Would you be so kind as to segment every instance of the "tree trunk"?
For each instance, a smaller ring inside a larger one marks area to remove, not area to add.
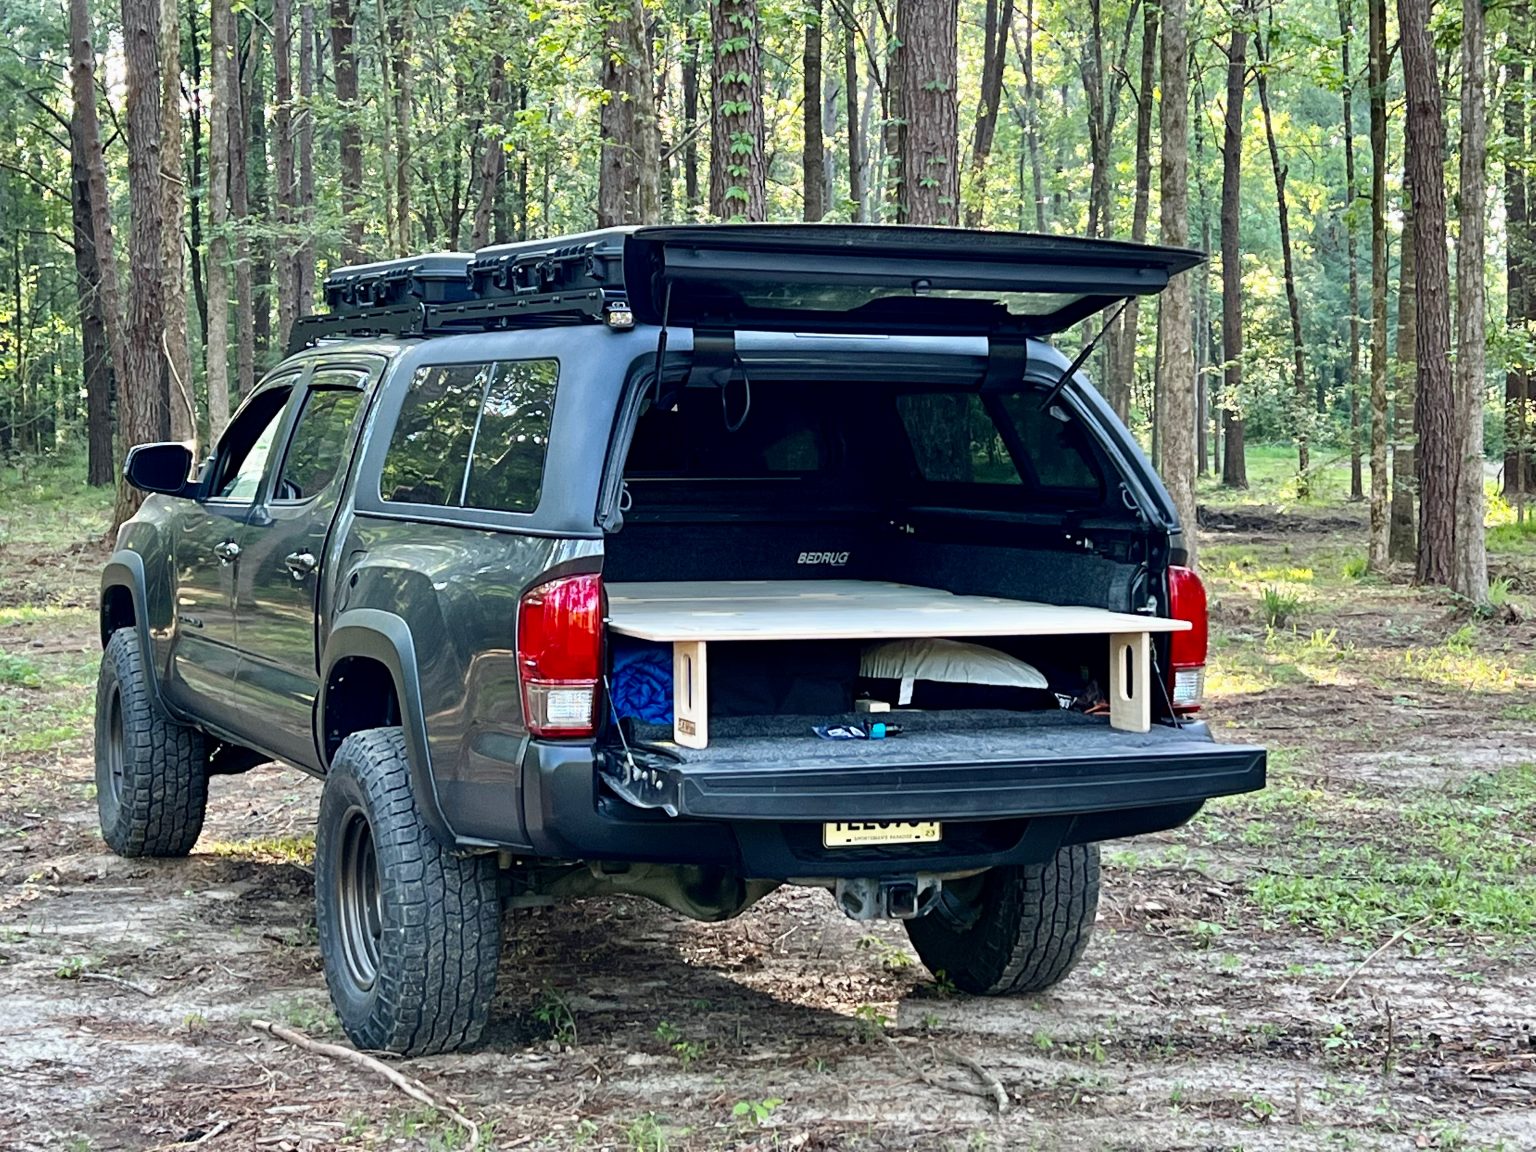
[[[242,98],[247,127],[245,161],[248,187],[246,236],[250,262],[252,321],[251,333],[253,374],[269,366],[268,355],[271,343],[272,252],[270,230],[271,215],[265,85],[265,57],[259,46],[257,32],[259,21],[253,18],[250,24],[247,55],[248,75]]]
[[[231,100],[229,104],[230,186],[230,211],[234,234],[234,297],[236,320],[236,380],[238,396],[243,400],[254,385],[255,335],[250,226],[250,193],[248,165],[250,120],[247,81],[256,64],[256,29],[254,21],[249,21],[248,52],[242,52],[238,15],[231,13],[230,41],[234,48],[231,78]]]
[[[1191,345],[1191,279],[1187,273],[1176,276],[1161,297],[1159,311],[1161,408],[1158,415],[1162,454],[1162,474],[1182,523],[1188,565],[1194,566],[1197,558],[1197,524],[1195,494],[1195,465],[1193,437],[1196,415],[1193,351]],[[1185,0],[1164,0],[1162,18],[1160,133],[1160,243],[1187,247],[1189,240],[1188,207],[1188,56]]]
[[[1419,543],[1415,578],[1421,583],[1451,584],[1454,572],[1455,491],[1459,462],[1455,396],[1449,359],[1450,337],[1449,282],[1445,183],[1441,160],[1446,143],[1435,47],[1429,27],[1429,0],[1399,0],[1400,37],[1407,102],[1406,131],[1415,210],[1418,381],[1414,423],[1417,440],[1416,462],[1419,485]]]
[[[186,210],[186,187],[181,106],[181,38],[177,0],[162,0],[161,23],[161,116],[162,164],[161,194],[164,312],[163,336],[171,438],[196,444],[197,434],[196,409],[192,399],[193,379],[191,370],[185,268],[181,229]]]
[[[191,144],[187,244],[192,255],[190,262],[192,288],[198,319],[198,331],[202,340],[206,340],[207,318],[207,294],[204,276],[204,245],[203,226],[206,197],[204,162],[203,129],[207,119],[204,103],[205,91],[201,44],[198,26],[199,0],[188,0],[187,13],[191,71]]]
[[[409,0],[397,0],[389,6],[386,25],[389,38],[392,80],[394,143],[394,177],[396,236],[396,251],[399,256],[410,255],[413,243],[411,178],[412,136],[412,77],[410,63],[411,35],[416,19]]]
[[[210,56],[211,94],[208,109],[210,127],[209,166],[208,314],[205,333],[209,431],[210,439],[217,440],[229,420],[228,320],[229,302],[229,134],[233,68],[231,33],[233,23],[230,0],[212,0],[210,22]]]
[[[1353,0],[1339,0],[1338,11],[1341,41],[1342,91],[1342,119],[1345,151],[1346,189],[1343,225],[1345,229],[1349,303],[1348,334],[1349,347],[1348,366],[1348,389],[1350,412],[1351,501],[1363,500],[1362,448],[1360,438],[1360,299],[1355,218],[1357,193],[1352,95],[1353,75],[1350,50],[1353,31]]]
[[[923,224],[954,224],[958,222],[959,184],[957,77],[957,0],[897,0],[897,53],[901,75],[899,140],[901,184],[899,189],[898,222]]]
[[[1222,421],[1224,445],[1221,483],[1228,488],[1247,489],[1242,399],[1243,379],[1243,312],[1241,263],[1241,163],[1246,77],[1249,10],[1247,0],[1235,0],[1230,44],[1227,51],[1228,67],[1223,142],[1223,177],[1221,195],[1222,327],[1223,385]]]
[[[1267,71],[1268,57],[1264,35],[1257,37],[1259,60],[1257,83],[1276,192],[1284,282],[1288,305],[1292,342],[1293,373],[1291,414],[1296,438],[1298,459],[1297,496],[1305,500],[1310,494],[1310,473],[1308,425],[1311,402],[1306,383],[1304,344],[1299,301],[1295,277],[1286,190],[1287,166],[1282,163],[1274,130],[1268,95]]]
[[[763,221],[766,217],[766,161],[760,54],[761,38],[757,0],[719,0],[711,5],[711,24],[714,46],[712,79],[710,191],[710,214],[720,220]]]
[[[1509,8],[1508,52],[1503,119],[1506,153],[1504,165],[1504,205],[1506,221],[1506,326],[1513,332],[1523,328],[1530,307],[1526,279],[1532,256],[1530,209],[1524,168],[1512,158],[1526,156],[1530,141],[1527,126],[1527,61],[1530,48],[1530,24],[1527,6],[1522,0]],[[1517,507],[1517,519],[1523,519],[1523,505],[1530,488],[1529,439],[1531,433],[1528,403],[1530,374],[1525,365],[1514,359],[1506,372],[1504,402],[1505,451],[1503,459],[1504,497]]]
[[[855,222],[866,221],[866,197],[864,183],[864,175],[867,162],[865,138],[861,130],[859,99],[855,24],[844,14],[844,78],[847,125],[850,215]]]
[[[1140,64],[1135,153],[1135,181],[1131,240],[1140,243],[1146,240],[1149,214],[1151,174],[1151,131],[1157,63],[1157,48],[1160,5],[1154,0],[1146,0],[1144,7]],[[1123,423],[1129,421],[1139,327],[1139,299],[1132,297],[1110,334],[1109,368],[1106,381],[1106,397]]]
[[[1090,170],[1090,183],[1087,234],[1092,237],[1106,236],[1109,195],[1110,138],[1105,110],[1102,11],[1102,0],[1088,0],[1089,20],[1089,35],[1079,50],[1079,72],[1085,95],[1086,104]]]
[[[1399,281],[1391,435],[1392,445],[1392,494],[1389,522],[1389,555],[1392,561],[1416,563],[1418,527],[1414,504],[1418,488],[1414,428],[1417,386],[1417,235],[1410,154],[1413,146],[1411,140],[1405,142],[1405,168],[1401,194],[1403,227],[1399,259]]]
[[[1196,449],[1197,475],[1203,475],[1210,471],[1210,426],[1211,308],[1210,274],[1208,268],[1202,266],[1198,271],[1198,292],[1196,296],[1195,353],[1197,392]],[[1203,117],[1195,120],[1195,168],[1200,222],[1200,247],[1203,252],[1211,251],[1212,241],[1204,150],[1205,124]],[[1201,91],[1196,98],[1204,104],[1204,95]]]
[[[1370,522],[1367,563],[1370,572],[1385,572],[1388,562],[1387,375],[1387,323],[1388,261],[1386,223],[1386,184],[1387,138],[1386,81],[1388,68],[1385,0],[1367,0],[1369,29],[1368,68],[1371,160],[1371,296],[1370,393],[1371,415],[1370,442]]]
[[[358,76],[355,49],[355,28],[358,0],[330,0],[330,37],[334,76],[334,96],[340,124],[339,137],[341,192],[340,203],[344,219],[342,261],[346,264],[365,262],[362,185],[363,180],[362,131],[363,119],[358,101]]]
[[[498,187],[504,179],[506,158],[500,122],[502,110],[506,102],[506,65],[504,57],[498,53],[492,59],[487,98],[488,115],[478,160],[479,188],[470,243],[471,248],[478,249],[489,243]]]
[[[821,221],[827,210],[827,193],[825,181],[825,147],[821,105],[823,32],[821,0],[810,0],[805,13],[806,24],[804,36],[802,102],[803,141],[802,160],[803,215],[807,222]]]
[[[681,71],[683,106],[683,169],[687,219],[695,219],[701,204],[698,157],[699,113],[699,73],[700,47],[694,19],[695,0],[686,0],[682,14],[685,30]]]
[[[650,43],[642,0],[626,0],[612,9],[612,18],[606,25],[603,63],[604,101],[601,111],[602,156],[599,177],[598,222],[600,227],[660,221],[660,147]]]
[[[986,171],[994,140],[1003,89],[1014,10],[1013,0],[986,0],[983,49],[984,55],[981,83],[970,159],[971,185],[966,202],[965,222],[968,227],[981,228],[985,221]]]
[[[114,483],[111,407],[114,356],[108,327],[118,325],[115,281],[110,293],[104,279],[92,182],[98,178],[104,201],[106,181],[97,119],[93,76],[94,56],[90,42],[85,0],[73,0],[70,6],[72,75],[75,103],[70,122],[71,166],[71,200],[74,260],[82,341],[83,381],[87,404],[87,484],[103,488]]]
[[[275,278],[278,318],[277,340],[285,348],[299,309],[298,266],[295,249],[297,206],[293,120],[293,85],[292,81],[293,37],[292,0],[273,0],[273,134],[276,232],[272,245],[276,267]]]
[[[130,262],[133,272],[125,345],[124,372],[118,379],[118,431],[123,456],[135,444],[167,439],[170,435],[169,408],[162,345],[164,335],[163,210],[161,199],[162,158],[161,153],[160,0],[123,0],[122,9],[126,94],[130,212]],[[112,519],[114,529],[137,510],[143,495],[120,481]]]
[[[1021,50],[1021,58],[1025,81],[1026,124],[1026,143],[1030,161],[1031,183],[1035,208],[1035,229],[1042,234],[1046,229],[1045,197],[1040,142],[1039,119],[1039,86],[1034,57],[1035,0],[1026,0],[1023,43]]]
[[[1459,234],[1457,249],[1457,351],[1455,369],[1456,476],[1452,573],[1452,588],[1473,603],[1484,604],[1488,599],[1488,579],[1484,529],[1483,411],[1485,390],[1486,230],[1486,27],[1483,0],[1463,0],[1461,55]]]
[[[315,0],[298,0],[300,6],[299,95],[301,110],[297,119],[298,182],[296,210],[300,236],[294,255],[295,317],[303,317],[314,308],[316,262],[316,244],[314,234],[316,201],[313,156],[315,118],[312,103],[315,93],[318,48],[315,25]],[[285,350],[289,333],[285,331],[283,337]]]

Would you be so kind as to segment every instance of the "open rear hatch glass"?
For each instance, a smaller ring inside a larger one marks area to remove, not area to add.
[[[1195,266],[1205,258],[1197,251],[1121,242],[1028,234],[911,226],[745,224],[638,228],[625,237],[624,284],[640,322],[709,328],[799,331],[985,333],[1009,330],[1039,336],[1063,330],[1122,299],[1161,292],[1172,276]]]

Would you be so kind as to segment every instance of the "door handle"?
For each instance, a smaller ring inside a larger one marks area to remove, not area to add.
[[[316,569],[318,562],[315,556],[307,550],[288,554],[283,562],[295,580],[301,580]]]
[[[240,555],[241,549],[235,541],[223,541],[213,547],[212,551],[221,562],[226,564],[235,560]]]

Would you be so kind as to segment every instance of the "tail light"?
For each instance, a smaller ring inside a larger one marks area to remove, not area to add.
[[[1198,710],[1202,703],[1209,634],[1206,591],[1198,575],[1190,568],[1170,565],[1168,576],[1170,614],[1172,618],[1189,622],[1191,630],[1172,633],[1170,637],[1170,665],[1167,676],[1170,699],[1175,713],[1186,713]]]
[[[530,733],[537,737],[575,738],[592,736],[595,732],[597,687],[601,674],[602,592],[600,576],[591,573],[555,580],[531,589],[520,600],[516,643],[525,719]]]

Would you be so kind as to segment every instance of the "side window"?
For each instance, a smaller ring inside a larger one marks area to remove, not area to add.
[[[324,491],[343,468],[352,425],[361,407],[364,394],[355,386],[366,380],[366,374],[340,371],[316,372],[289,444],[274,492],[274,499],[281,501],[301,501],[310,499]]]
[[[254,498],[273,446],[284,408],[292,390],[295,375],[280,386],[258,392],[231,423],[220,440],[215,465],[218,471],[209,489],[215,498],[249,502]]]
[[[1016,430],[1042,489],[1098,490],[1101,485],[1093,450],[1082,427],[1074,421],[1062,421],[1040,407],[1041,400],[1038,393],[1012,393],[999,396],[1000,405]]]
[[[533,512],[539,501],[558,376],[558,363],[552,359],[478,364],[428,366],[417,371],[404,400],[380,473],[380,497],[386,501],[519,512]]]
[[[937,394],[909,394],[898,396],[896,403],[922,479],[936,483],[1021,485],[1022,480],[1003,440],[978,394],[941,393]]]

